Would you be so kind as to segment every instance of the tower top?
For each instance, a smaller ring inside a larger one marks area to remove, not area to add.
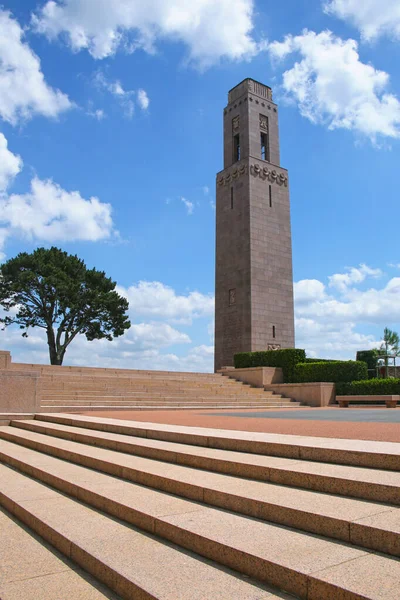
[[[247,78],[230,90],[228,94],[228,105],[234,102],[244,94],[251,93],[261,98],[269,101],[273,101],[272,93],[272,89],[270,87],[250,78]]]

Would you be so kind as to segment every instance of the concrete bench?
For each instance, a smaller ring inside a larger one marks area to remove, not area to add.
[[[348,408],[351,402],[364,403],[371,403],[375,404],[379,402],[385,402],[387,408],[396,408],[397,404],[400,399],[400,395],[377,395],[369,396],[357,395],[349,396],[337,396],[336,398],[341,408]]]

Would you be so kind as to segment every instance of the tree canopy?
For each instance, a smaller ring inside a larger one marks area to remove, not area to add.
[[[51,365],[61,365],[68,347],[77,335],[82,334],[90,341],[104,338],[110,341],[114,338],[122,335],[131,326],[127,313],[129,302],[115,291],[116,284],[101,271],[87,268],[84,261],[53,246],[51,249],[39,248],[30,254],[22,253],[0,265],[0,305],[4,310],[6,316],[0,318],[3,328],[16,324],[23,330],[22,336],[27,337],[29,328],[39,327],[46,331]]]
[[[385,368],[385,372],[386,378],[388,375],[388,370],[389,358],[399,356],[400,352],[400,338],[397,332],[393,331],[386,327],[385,327],[384,331],[383,342],[379,349],[382,354],[382,358]]]
[[[400,339],[398,333],[389,329],[389,328],[385,327],[384,331],[383,342],[380,347],[380,351],[384,352],[386,356],[392,355],[397,356],[399,353]]]

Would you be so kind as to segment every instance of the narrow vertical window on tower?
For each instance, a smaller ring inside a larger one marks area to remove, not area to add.
[[[269,185],[269,206],[272,207],[272,187],[273,186]]]
[[[269,141],[269,128],[268,117],[260,114],[260,139],[261,159],[270,162]]]
[[[273,335],[274,340],[276,337],[276,329],[275,325],[273,325],[272,329]]]
[[[231,187],[230,200],[230,208],[233,209],[234,207],[234,191],[233,187]]]
[[[234,162],[236,162],[240,160],[241,156],[240,137],[240,136],[241,135],[237,134],[235,135],[234,136]]]
[[[261,132],[260,136],[261,146],[261,159],[263,160],[267,160],[267,137],[265,133]]]

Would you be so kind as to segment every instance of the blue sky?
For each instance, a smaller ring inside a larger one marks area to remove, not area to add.
[[[88,265],[106,271],[129,298],[132,329],[114,343],[76,340],[67,353],[66,363],[211,371],[213,362],[213,305],[214,283],[215,175],[222,167],[222,113],[229,89],[248,76],[270,85],[280,106],[281,158],[290,175],[296,314],[296,345],[314,356],[352,358],[357,350],[378,345],[384,326],[400,329],[400,260],[398,246],[399,194],[397,185],[400,141],[400,4],[393,0],[347,0],[285,0],[281,3],[246,0],[147,0],[67,0],[47,1],[3,0],[0,8],[0,260],[52,243],[84,258]],[[25,341],[16,330],[0,332],[0,347],[11,350],[16,361],[47,361],[46,343],[38,331]]]

